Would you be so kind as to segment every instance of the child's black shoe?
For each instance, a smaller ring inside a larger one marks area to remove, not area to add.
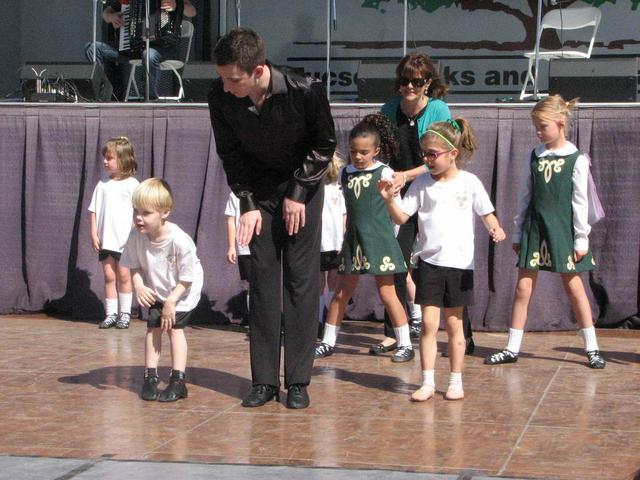
[[[145,372],[144,381],[141,394],[141,399],[148,401],[154,401],[158,399],[159,393],[157,385],[159,380],[157,374]]]
[[[483,364],[492,365],[502,364],[509,363],[513,363],[517,362],[518,358],[518,354],[514,353],[507,349],[501,351],[486,357]]]
[[[598,350],[595,350],[587,352],[588,362],[588,367],[595,369],[604,369],[606,365],[606,361],[604,359],[600,354]]]
[[[185,379],[185,373],[180,371],[172,370],[171,376],[169,382],[169,384],[166,389],[162,391],[158,397],[158,401],[163,402],[172,402],[188,396]]]

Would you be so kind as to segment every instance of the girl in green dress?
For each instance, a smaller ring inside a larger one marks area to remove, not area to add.
[[[515,290],[507,348],[487,357],[484,364],[513,363],[517,361],[526,320],[529,302],[535,286],[538,270],[543,270],[560,273],[565,291],[569,299],[585,343],[589,368],[602,369],[607,364],[599,352],[590,306],[580,274],[595,268],[595,262],[589,250],[588,237],[590,230],[588,222],[588,185],[589,161],[566,137],[571,109],[575,106],[576,100],[567,102],[557,94],[539,101],[533,109],[532,116],[537,135],[542,144],[531,152],[528,185],[519,202],[518,214],[514,220],[516,229],[513,238],[513,250],[519,255],[517,284]]]
[[[315,358],[330,356],[334,350],[338,331],[344,315],[345,308],[363,274],[374,274],[379,295],[390,316],[398,342],[392,358],[393,362],[405,362],[413,359],[414,355],[405,311],[395,292],[394,274],[408,272],[402,253],[395,237],[393,225],[384,202],[377,191],[377,182],[381,179],[391,179],[393,171],[375,157],[389,148],[387,144],[381,144],[381,139],[390,140],[386,134],[389,121],[380,114],[374,114],[357,124],[349,135],[349,154],[351,163],[341,171],[341,181],[347,209],[347,225],[342,247],[338,286],[329,307],[322,341],[316,347]]]

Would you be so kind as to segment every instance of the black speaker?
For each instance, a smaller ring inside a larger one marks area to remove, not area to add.
[[[50,98],[65,97],[74,101],[94,101],[105,102],[110,100],[113,89],[111,84],[105,75],[100,65],[91,63],[42,63],[28,62],[21,68],[21,77],[23,93],[28,101],[32,97],[37,101],[43,101],[47,95],[33,95],[37,93],[54,95]],[[36,80],[39,74],[41,80],[41,92],[36,92]]]
[[[582,59],[563,59],[551,60],[549,68],[549,94],[561,94],[567,100],[577,97],[583,102],[633,102],[637,101],[638,81],[638,59],[634,58]]]
[[[362,102],[378,103],[382,103],[388,100],[394,96],[395,69],[399,61],[379,60],[362,60],[358,68],[356,84],[358,92],[358,100]]]
[[[206,102],[213,80],[218,76],[215,68],[215,64],[204,62],[192,62],[186,64],[183,71],[182,76],[185,93],[185,101]]]

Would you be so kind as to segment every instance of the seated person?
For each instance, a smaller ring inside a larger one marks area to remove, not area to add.
[[[119,29],[123,26],[123,21],[120,2],[116,0],[106,0],[102,15],[103,20],[113,28],[116,34],[110,36],[108,43],[96,42],[96,60],[103,68],[108,75],[113,75],[113,68],[121,64],[128,65],[128,58],[120,54],[118,50],[119,42]],[[160,41],[151,41],[149,51],[149,80],[150,88],[149,97],[156,100],[159,95],[160,62],[177,57],[177,46],[164,44]],[[183,17],[195,17],[196,9],[190,0],[183,0]],[[161,0],[160,9],[170,12],[175,11],[178,6],[177,0]],[[120,82],[113,82],[115,91],[123,93],[128,76],[120,72],[121,76]],[[89,42],[85,47],[85,55],[89,61],[93,62],[93,43]],[[142,63],[146,65],[146,50],[142,50]],[[119,84],[124,87],[118,88]]]

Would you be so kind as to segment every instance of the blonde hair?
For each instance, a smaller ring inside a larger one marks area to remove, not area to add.
[[[326,175],[325,180],[327,184],[333,183],[337,181],[341,170],[347,161],[343,158],[340,154],[336,152],[333,156],[329,164]]]
[[[152,177],[145,180],[136,187],[132,195],[132,203],[135,209],[149,209],[157,211],[166,209],[171,210],[174,203],[174,198],[170,187],[167,182],[159,178]]]
[[[569,101],[565,101],[563,97],[559,95],[551,95],[537,102],[531,113],[532,120],[547,120],[556,121],[560,119],[565,119],[564,133],[567,135],[569,130],[569,119],[571,116],[571,111],[577,106],[579,98],[575,98]]]
[[[101,152],[104,157],[108,151],[113,151],[117,159],[119,173],[121,178],[127,178],[135,175],[137,168],[137,164],[134,151],[132,144],[128,138],[124,136],[110,138],[102,148]]]
[[[459,166],[463,165],[469,161],[473,153],[477,148],[475,136],[470,124],[466,119],[460,117],[453,120],[432,123],[428,128],[421,138],[421,144],[424,140],[433,139],[443,142],[454,148],[458,149],[459,153],[456,159],[456,164]]]

